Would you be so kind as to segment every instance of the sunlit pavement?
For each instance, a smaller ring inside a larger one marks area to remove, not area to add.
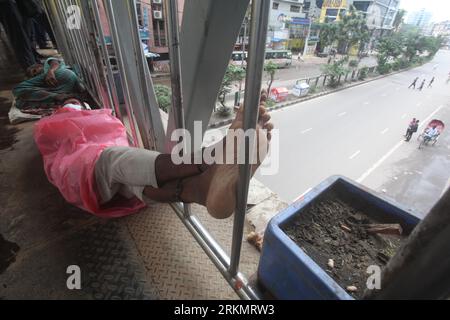
[[[340,174],[355,180],[381,193],[398,201],[422,215],[436,202],[449,182],[450,174],[450,134],[447,127],[436,146],[418,150],[417,133],[409,143],[402,141],[409,121],[414,117],[421,120],[422,126],[418,131],[422,131],[430,120],[437,118],[450,123],[449,85],[445,84],[450,69],[450,51],[440,51],[432,62],[420,67],[349,89],[288,107],[271,113],[275,127],[279,129],[279,170],[277,174],[269,176],[257,175],[258,179],[278,194],[285,200],[290,202],[331,175]],[[423,91],[408,89],[409,85],[415,77],[425,78],[427,82]],[[429,81],[434,75],[436,79],[432,88],[427,88]]]

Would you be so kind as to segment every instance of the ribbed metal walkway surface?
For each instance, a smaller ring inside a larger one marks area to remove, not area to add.
[[[127,218],[130,233],[133,238],[147,270],[147,277],[153,280],[154,287],[157,291],[158,296],[170,299],[237,299],[238,297],[223,278],[206,255],[184,227],[170,207],[166,205],[156,204],[143,213]],[[231,244],[232,224],[232,218],[225,220],[217,220],[210,218],[203,207],[193,205],[192,209],[199,217],[210,232],[223,246],[228,253]],[[241,270],[249,277],[256,272],[259,256],[259,252],[245,241],[243,245]]]

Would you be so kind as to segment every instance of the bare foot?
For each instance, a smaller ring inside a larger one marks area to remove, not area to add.
[[[205,202],[208,211],[214,218],[223,219],[231,216],[235,209],[236,205],[236,193],[239,176],[239,164],[235,160],[233,164],[213,164],[208,170],[203,173],[203,177],[208,185],[208,190]],[[257,143],[255,152],[258,156],[256,163],[252,165],[252,176],[263,161],[267,153],[273,127],[270,122],[270,116],[267,112],[264,106],[266,96],[263,92],[261,99],[258,122],[256,129],[256,137]],[[243,107],[238,112],[234,121],[229,129],[243,129]],[[235,153],[230,157],[237,161],[236,153],[238,148],[242,148],[244,146],[236,146],[231,152]],[[228,132],[225,138],[225,145],[228,139],[233,139]]]

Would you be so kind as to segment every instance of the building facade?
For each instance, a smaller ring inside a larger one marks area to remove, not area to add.
[[[289,1],[285,0],[271,0],[271,9],[269,17],[268,40],[269,46],[273,49],[292,49],[298,51],[304,46],[305,40],[308,34],[310,23],[309,19],[306,18],[306,14],[303,9],[304,7],[304,0],[293,0]]]
[[[421,10],[409,13],[407,19],[407,24],[412,25],[421,29],[425,28],[430,25],[432,17],[432,16],[431,12],[425,11],[427,10],[423,8]]]
[[[444,38],[444,46],[446,46],[448,50],[449,48],[450,50],[450,20],[449,20],[434,24],[432,29],[431,34],[436,37],[440,37],[439,36]]]
[[[320,19],[320,23],[339,21],[341,15],[344,15],[352,5],[357,10],[363,13],[366,18],[369,29],[382,30],[392,30],[394,21],[399,8],[400,0],[325,0],[322,5]]]
[[[150,51],[159,54],[161,59],[168,60],[168,49],[166,25],[165,0],[136,0],[137,12],[142,41],[149,46]],[[181,23],[184,4],[184,0],[178,0],[178,4],[179,22]]]

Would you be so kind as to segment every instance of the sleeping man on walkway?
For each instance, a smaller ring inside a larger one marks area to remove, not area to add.
[[[16,100],[16,107],[23,111],[31,109],[41,109],[52,108],[60,104],[65,100],[77,93],[80,93],[83,89],[78,77],[72,70],[68,69],[64,63],[56,58],[48,58],[44,65],[40,64],[36,64],[27,69],[27,74],[31,78],[22,82],[13,89],[13,94]]]
[[[111,110],[106,109],[94,110],[83,110],[81,102],[71,98],[52,116],[42,119],[36,124],[34,138],[43,157],[45,171],[50,182],[56,186],[67,201],[93,214],[103,217],[119,217],[136,212],[152,201],[195,203],[205,206],[212,216],[219,219],[229,217],[234,211],[236,203],[236,190],[238,178],[237,150],[243,147],[238,144],[232,148],[234,139],[228,134],[222,141],[215,145],[202,150],[202,155],[207,153],[214,154],[214,159],[226,158],[226,161],[175,164],[171,154],[162,154],[158,152],[135,148],[129,146],[125,127],[119,120],[111,115]],[[273,126],[270,122],[270,117],[264,106],[266,95],[262,94],[254,148],[258,155],[252,167],[253,174],[267,154]],[[243,110],[241,107],[228,132],[243,128]]]

